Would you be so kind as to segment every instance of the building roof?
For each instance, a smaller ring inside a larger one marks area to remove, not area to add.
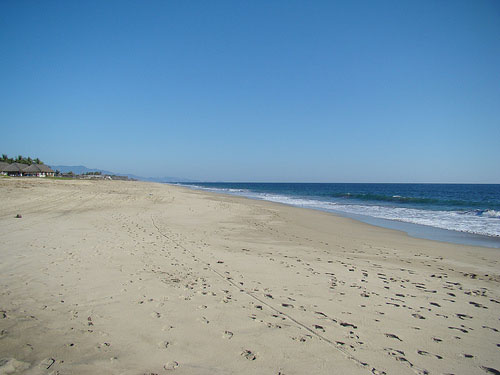
[[[35,164],[33,164],[27,167],[22,171],[25,173],[37,173],[41,172],[37,165]]]
[[[4,167],[3,171],[6,172],[23,172],[26,167],[27,169],[27,165],[26,164],[16,163],[12,163],[5,167]]]
[[[0,172],[3,172],[5,167],[7,167],[9,164],[5,162],[0,162]]]
[[[48,173],[55,173],[55,171],[53,170],[48,166],[44,164],[36,164],[36,165],[40,170],[41,172]]]
[[[31,165],[27,167],[24,169],[23,170],[24,173],[54,173],[54,171],[49,167],[43,164],[31,164]]]

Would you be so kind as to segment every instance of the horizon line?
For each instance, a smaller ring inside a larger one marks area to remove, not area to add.
[[[454,185],[464,184],[471,185],[500,185],[500,182],[496,183],[484,182],[313,182],[298,182],[288,181],[284,182],[256,181],[183,181],[173,181],[165,183],[188,183],[192,184],[197,183],[234,183],[232,184],[241,183],[255,183],[286,184],[431,184]],[[144,177],[147,178],[162,178],[160,177]]]

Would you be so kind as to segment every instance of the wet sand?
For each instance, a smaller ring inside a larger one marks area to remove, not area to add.
[[[500,369],[500,250],[451,244],[413,238],[401,232],[385,229],[316,211],[150,183],[114,181],[77,181],[1,178],[0,183],[0,374],[305,374],[496,374]]]

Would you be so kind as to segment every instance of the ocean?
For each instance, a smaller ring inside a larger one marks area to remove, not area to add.
[[[183,186],[210,191],[269,201],[335,213],[379,226],[405,231],[412,236],[451,242],[500,248],[500,184],[426,184],[352,183],[184,183]]]

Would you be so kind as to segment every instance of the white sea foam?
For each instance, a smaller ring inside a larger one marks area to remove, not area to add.
[[[444,229],[489,236],[500,237],[500,212],[495,210],[477,211],[455,211],[433,210],[425,210],[410,208],[373,205],[349,204],[312,199],[291,197],[278,194],[262,193],[258,193],[243,189],[234,189],[212,188],[200,186],[186,185],[190,187],[198,188],[208,191],[244,196],[250,198],[264,200],[296,206],[334,212],[368,216],[383,219],[423,225]]]
[[[273,195],[264,195],[261,199],[297,206],[362,215],[378,218],[398,221],[429,226],[450,230],[490,236],[500,236],[500,213],[492,210],[483,213],[479,215],[475,212],[466,213],[458,211],[439,211],[423,210],[410,208],[392,207],[372,205],[341,204],[316,200],[295,199],[295,198]]]
[[[482,216],[494,218],[499,218],[500,220],[500,211],[491,210],[487,210],[483,212],[482,211]]]
[[[198,190],[202,190],[220,193],[245,193],[250,191],[246,189],[225,188],[219,188],[202,186],[198,185],[184,184],[179,183],[175,185],[191,188],[193,188]]]
[[[335,210],[356,214],[360,214],[379,218],[398,221],[424,225],[450,230],[490,236],[500,236],[500,222],[497,217],[491,217],[469,213],[464,213],[457,211],[438,211],[422,210],[407,208],[375,206],[349,205],[336,205]]]

